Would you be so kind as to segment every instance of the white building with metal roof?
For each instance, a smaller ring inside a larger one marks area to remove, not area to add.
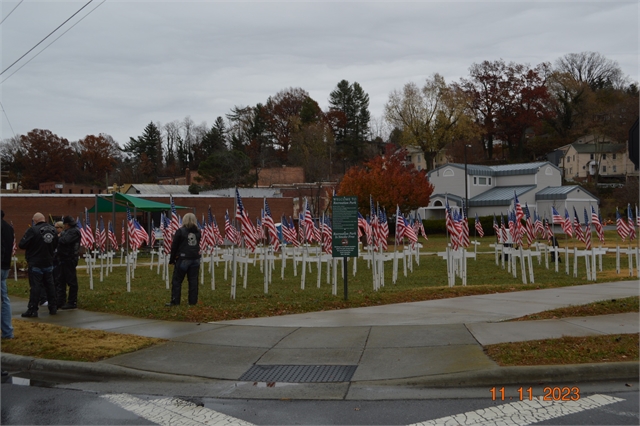
[[[562,171],[550,162],[527,163],[494,166],[474,165],[467,165],[465,174],[465,164],[450,163],[434,169],[427,174],[428,180],[435,187],[428,206],[418,209],[423,218],[443,219],[446,201],[453,208],[462,208],[465,199],[468,199],[469,216],[474,217],[476,213],[481,216],[499,215],[513,209],[516,194],[522,206],[528,205],[532,214],[534,209],[543,217],[551,218],[551,206],[555,206],[562,213],[566,207],[571,213],[574,206],[582,219],[583,208],[590,210],[590,206],[598,207],[599,199],[579,186],[562,186]]]

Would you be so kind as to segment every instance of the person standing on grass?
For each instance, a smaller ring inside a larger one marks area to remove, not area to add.
[[[175,306],[180,304],[181,296],[181,288],[185,275],[187,275],[189,287],[189,294],[188,299],[189,305],[195,305],[198,300],[198,280],[200,261],[200,247],[201,233],[197,225],[197,219],[193,213],[188,213],[183,217],[182,226],[174,234],[170,253],[169,264],[174,264],[174,270],[172,278],[171,301],[164,306]]]
[[[33,226],[27,229],[18,246],[22,249],[26,249],[25,256],[29,266],[30,288],[30,296],[28,304],[28,310],[20,316],[25,317],[38,317],[38,308],[41,290],[44,285],[48,300],[48,307],[50,315],[55,315],[57,312],[56,298],[53,279],[53,260],[54,252],[58,244],[58,236],[54,227],[46,222],[43,214],[38,212],[33,215]]]
[[[76,222],[71,216],[65,216],[63,219],[64,230],[60,233],[59,243],[56,256],[58,270],[57,295],[57,301],[60,305],[62,310],[77,309],[78,283],[76,269],[78,263],[81,234]],[[67,298],[66,289],[69,285],[68,300]]]
[[[14,232],[13,227],[4,220],[5,213],[1,210],[1,245],[0,249],[1,265],[1,317],[1,339],[13,339],[13,334],[12,317],[10,301],[7,288],[7,280],[10,270],[13,250]]]

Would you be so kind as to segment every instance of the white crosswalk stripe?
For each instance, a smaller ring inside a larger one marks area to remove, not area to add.
[[[197,405],[191,402],[176,398],[166,398],[145,400],[126,394],[107,394],[101,396],[109,401],[150,421],[162,425],[167,425],[196,426],[201,425],[248,426],[252,426],[253,424]]]
[[[622,401],[623,399],[597,394],[574,401],[545,401],[536,399],[495,406],[482,409],[414,424],[409,426],[445,425],[449,426],[466,425],[527,425],[595,408]]]

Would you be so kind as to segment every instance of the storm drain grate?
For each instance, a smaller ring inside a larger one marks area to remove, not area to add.
[[[269,382],[307,383],[338,382],[346,382],[350,381],[358,365],[254,365],[240,377],[240,381]]]

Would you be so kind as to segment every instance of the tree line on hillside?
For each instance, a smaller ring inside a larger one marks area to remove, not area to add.
[[[3,171],[8,173],[8,180],[20,180],[25,189],[37,189],[40,182],[59,181],[93,184],[156,182],[158,178],[183,176],[187,168],[201,175],[200,187],[252,186],[256,183],[262,169],[285,165],[303,167],[307,182],[338,179],[351,167],[360,165],[383,153],[385,144],[419,147],[430,170],[436,155],[444,150],[456,161],[462,161],[467,145],[469,163],[520,162],[544,158],[545,154],[586,134],[604,135],[618,142],[624,142],[629,128],[638,115],[638,85],[624,76],[618,64],[598,53],[584,52],[564,55],[553,64],[544,63],[533,66],[498,60],[472,64],[466,77],[448,84],[437,72],[422,82],[410,82],[390,93],[381,119],[372,119],[369,109],[369,96],[359,83],[341,80],[329,95],[329,108],[324,112],[303,88],[286,88],[254,106],[233,106],[225,117],[217,117],[212,126],[194,123],[189,117],[164,124],[150,122],[139,135],[120,145],[107,134],[90,135],[73,143],[47,130],[39,129],[3,141],[0,150]]]

